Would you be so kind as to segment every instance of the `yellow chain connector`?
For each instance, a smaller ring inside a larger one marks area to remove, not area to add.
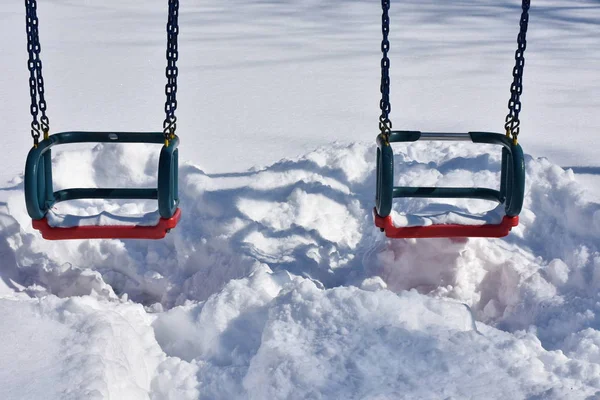
[[[168,147],[171,139],[172,141],[175,137],[175,133],[170,133],[168,138],[166,138],[164,143],[165,147]]]
[[[506,137],[512,139],[513,145],[515,145],[515,147],[518,143],[517,136],[515,136],[511,135],[511,133],[510,129],[506,129]]]

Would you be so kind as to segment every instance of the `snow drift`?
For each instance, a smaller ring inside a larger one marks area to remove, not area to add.
[[[348,143],[373,137],[379,97],[380,9],[376,2],[296,0],[278,1],[182,2],[179,128],[182,138],[181,186],[183,221],[163,241],[93,241],[45,242],[33,231],[25,211],[21,177],[0,189],[0,399],[263,399],[267,398],[476,399],[592,399],[600,397],[599,268],[599,223],[597,147],[593,134],[599,124],[598,33],[599,8],[596,0],[576,0],[567,7],[553,0],[536,0],[531,14],[521,142],[526,151],[571,167],[596,195],[584,191],[572,174],[544,159],[527,158],[527,199],[519,227],[505,239],[387,241],[372,224],[375,145],[329,143],[338,140]],[[53,129],[153,130],[161,126],[164,83],[165,1],[39,1],[44,68]],[[449,2],[410,0],[392,6],[393,118],[397,128],[437,130],[494,130],[505,114],[519,12],[519,1],[478,0]],[[18,174],[31,141],[25,129],[29,116],[23,4],[5,1],[0,12],[3,56],[0,60],[0,105],[6,140],[0,175],[2,183]],[[416,144],[396,147],[397,183],[496,187],[499,167],[497,148]],[[104,146],[76,149],[67,146],[55,152],[55,186],[152,186],[156,180],[157,151],[149,146]],[[402,223],[408,212],[424,223],[429,215],[480,214],[495,207],[488,202],[456,201],[443,205],[414,198],[396,202],[395,217]],[[152,217],[153,203],[87,202],[59,204],[56,223],[69,223],[59,215],[111,215]],[[222,155],[224,134],[232,146]]]
[[[600,282],[600,204],[589,202],[572,174],[543,159],[527,158],[527,197],[519,226],[506,239],[474,239],[386,240],[372,224],[375,146],[357,143],[349,145],[331,144],[297,159],[283,160],[266,168],[236,173],[207,174],[197,165],[183,164],[180,176],[181,207],[184,213],[180,226],[161,241],[85,241],[45,242],[32,228],[24,206],[21,178],[2,190],[0,310],[3,321],[0,354],[13,365],[23,365],[16,376],[4,368],[0,398],[26,398],[114,398],[141,399],[252,398],[504,398],[584,398],[600,391],[600,340],[597,293]],[[493,186],[499,177],[500,154],[470,145],[421,144],[396,148],[397,178],[417,184]],[[106,144],[75,153],[67,149],[55,156],[56,187],[115,184],[141,187],[155,182],[156,153],[152,146]],[[97,212],[102,208],[122,212],[152,212],[152,204],[76,202],[62,204],[60,212]],[[395,204],[395,213],[439,211],[442,205],[420,199],[405,199]],[[476,200],[456,200],[446,208],[470,213],[494,208],[494,204]],[[106,159],[129,161],[116,168],[101,167]],[[19,376],[34,373],[39,379],[24,382]]]

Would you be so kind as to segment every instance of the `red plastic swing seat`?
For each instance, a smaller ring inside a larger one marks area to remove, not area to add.
[[[153,226],[129,225],[113,225],[91,226],[59,227],[50,226],[46,217],[39,220],[32,220],[33,228],[40,231],[44,239],[51,240],[86,239],[161,239],[165,237],[167,233],[177,225],[181,217],[181,212],[178,207],[171,218],[161,218],[157,224]]]
[[[519,222],[519,216],[512,217],[504,216],[500,224],[469,225],[449,224],[438,224],[422,226],[398,227],[394,225],[392,216],[380,217],[374,209],[375,226],[383,230],[388,238],[453,238],[476,237],[490,237],[497,238],[507,236],[510,232],[512,228],[517,226]]]

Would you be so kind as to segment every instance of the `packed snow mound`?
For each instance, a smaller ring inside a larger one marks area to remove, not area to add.
[[[4,384],[0,386],[0,398],[5,399],[147,399],[152,388],[160,378],[163,365],[170,362],[158,344],[151,326],[152,316],[146,313],[141,305],[129,302],[103,301],[89,296],[60,299],[55,296],[45,296],[39,299],[18,296],[0,299],[0,313],[3,323],[0,329],[0,336],[10,341],[2,346],[3,362],[10,362],[12,366],[0,369],[0,378]],[[175,368],[170,370],[172,380],[169,390],[187,391],[185,376],[178,382],[179,375]]]
[[[3,360],[43,353],[59,355],[52,371],[40,359],[38,372],[44,379],[28,383],[31,393],[44,393],[45,382],[56,381],[55,391],[44,398],[82,398],[69,375],[77,365],[88,389],[97,398],[110,398],[119,390],[127,391],[127,399],[268,398],[499,398],[511,394],[516,398],[584,398],[600,391],[600,332],[596,330],[600,308],[596,295],[600,284],[600,204],[589,201],[572,174],[543,159],[526,158],[527,177],[526,198],[520,224],[506,239],[473,239],[387,240],[372,224],[375,172],[375,146],[358,142],[350,145],[331,144],[294,160],[284,160],[265,168],[236,173],[211,174],[190,163],[180,167],[181,224],[162,241],[110,240],[47,242],[33,230],[24,205],[21,177],[0,192],[0,249],[5,258],[0,268],[0,305],[6,337],[26,330],[34,344],[28,349],[0,345]],[[418,143],[396,149],[397,185],[499,186],[500,152],[466,144]],[[156,179],[157,150],[151,146],[106,144],[86,151],[58,153],[54,160],[56,186],[152,186]],[[424,199],[402,199],[394,203],[396,215],[476,214],[495,209],[495,204],[479,200],[429,201]],[[154,204],[78,202],[65,205],[67,210],[120,213],[153,211]],[[2,398],[16,398],[21,382],[4,376]],[[79,342],[86,351],[75,356],[56,346]],[[115,170],[115,160],[128,160]],[[84,340],[98,341],[98,345],[84,345]],[[33,315],[41,321],[37,330]]]
[[[415,291],[402,292],[399,296],[387,290],[369,291],[354,287],[341,287],[323,290],[310,280],[295,278],[286,273],[272,273],[265,268],[257,270],[249,278],[233,281],[205,303],[178,307],[160,315],[154,324],[159,342],[168,353],[177,355],[198,368],[200,398],[296,399],[311,398],[375,398],[388,399],[487,398],[499,399],[511,394],[515,398],[526,398],[538,394],[543,398],[568,398],[571,393],[594,393],[600,367],[586,361],[571,360],[559,351],[546,351],[533,333],[520,332],[514,335],[475,322],[468,307],[454,300],[424,297]],[[575,376],[569,368],[578,369]]]

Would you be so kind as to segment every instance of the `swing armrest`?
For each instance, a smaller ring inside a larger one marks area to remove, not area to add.
[[[102,199],[158,199],[158,206],[161,217],[170,219],[174,214],[179,203],[178,194],[178,146],[180,140],[176,137],[169,141],[169,145],[162,148],[159,161],[158,182],[158,188],[125,188],[121,189],[113,188],[73,188],[53,192],[52,173],[51,148],[56,145],[76,143],[141,143],[164,144],[164,135],[159,132],[87,132],[76,131],[57,133],[42,141],[29,152],[26,163],[24,180],[26,204],[28,213],[33,220],[42,220],[48,211],[55,203],[68,200],[89,198]]]
[[[521,146],[505,135],[495,133],[478,131],[463,133],[405,131],[390,131],[388,142],[381,133],[377,138],[377,176],[376,209],[379,216],[386,217],[391,213],[393,198],[406,197],[451,198],[473,198],[497,201],[504,204],[506,215],[510,217],[517,216],[521,211],[524,197],[525,177],[524,155]],[[390,144],[401,142],[415,142],[419,140],[458,141],[470,141],[474,143],[502,145],[501,184],[500,190],[484,188],[414,187],[398,187],[393,185],[394,179],[394,166],[393,151]]]
[[[505,135],[489,132],[476,131],[470,132],[451,133],[445,132],[432,132],[410,131],[403,130],[401,131],[390,131],[389,143],[402,142],[413,142],[421,140],[428,141],[470,141],[474,143],[491,144],[501,145],[511,151],[512,140]]]

